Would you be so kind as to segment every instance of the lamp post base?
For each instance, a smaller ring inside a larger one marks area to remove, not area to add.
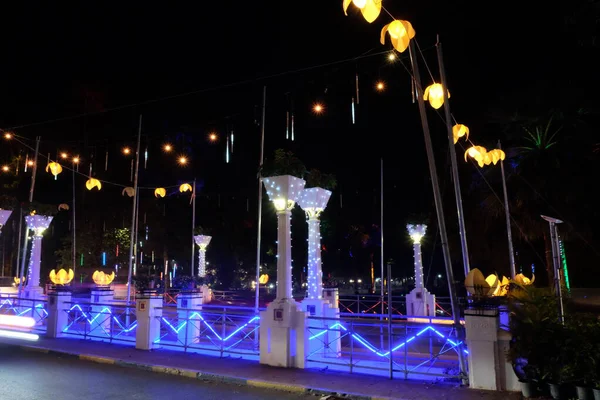
[[[335,305],[324,299],[306,299],[301,302],[302,308],[308,316],[315,318],[307,318],[308,354],[326,357],[340,357],[341,353],[341,338],[340,314],[339,309]]]
[[[435,301],[435,295],[431,294],[426,288],[416,288],[406,295],[406,314],[409,316],[429,316],[431,317],[436,316]]]

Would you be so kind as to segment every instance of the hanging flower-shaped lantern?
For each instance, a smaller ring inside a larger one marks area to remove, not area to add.
[[[63,210],[68,211],[70,208],[68,204],[63,204],[65,203],[58,205],[58,209],[59,211]]]
[[[501,285],[501,281],[498,275],[496,274],[490,274],[489,276],[485,278],[486,281],[490,287],[490,291],[488,293],[489,296],[498,296],[500,291]]]
[[[395,20],[390,23],[384,26],[381,32],[380,39],[381,44],[385,44],[385,36],[386,32],[389,33],[391,42],[393,46],[397,51],[402,53],[407,49],[409,45],[410,39],[414,38],[415,32],[410,22],[402,20]]]
[[[180,184],[179,191],[182,193],[189,191],[192,191],[192,187],[189,183],[185,183],[181,185]]]
[[[24,284],[26,279],[25,277],[20,278],[18,277],[14,277],[14,283],[17,285],[21,283],[22,284]]]
[[[269,279],[269,275],[267,274],[263,274],[259,276],[259,284],[265,285],[264,284],[268,283]]]
[[[470,157],[474,159],[478,164],[481,168],[485,165],[486,157],[486,154],[488,159],[489,159],[489,155],[487,155],[487,150],[482,146],[473,146],[466,150],[465,155],[465,161],[467,161],[467,158]]]
[[[503,150],[499,149],[493,149],[488,152],[488,153],[490,157],[490,161],[495,165],[496,165],[498,161],[503,160],[506,158],[505,152]]]
[[[154,192],[155,197],[165,197],[166,193],[166,189],[164,188],[156,188]]]
[[[62,167],[59,163],[55,162],[51,162],[47,165],[46,170],[46,172],[48,172],[52,173],[55,177],[63,171]]]
[[[129,197],[133,197],[135,193],[135,189],[132,187],[127,187],[123,189],[122,194],[123,196],[126,195]]]
[[[56,285],[66,285],[70,283],[73,279],[74,277],[74,273],[72,269],[69,269],[68,272],[63,269],[61,269],[57,272],[53,269],[50,273],[49,277],[52,282]]]
[[[101,183],[98,179],[90,177],[86,182],[86,187],[88,190],[92,190],[95,186],[100,191],[102,186]]]
[[[376,20],[380,13],[382,8],[382,0],[343,0],[343,9],[346,16],[347,16],[347,9],[352,2],[356,7],[360,9],[363,16],[367,22],[371,23]]]
[[[443,105],[444,101],[444,90],[442,84],[438,83],[434,83],[426,88],[423,97],[424,100],[428,100],[431,106],[435,109],[439,109]],[[451,98],[450,93],[448,90],[448,98]]]
[[[115,275],[114,270],[111,274],[107,274],[102,271],[101,271],[96,270],[93,274],[92,278],[96,285],[103,286],[107,286],[111,284],[115,277]]]
[[[454,141],[455,145],[458,141],[458,139],[464,136],[467,140],[468,139],[469,133],[469,129],[466,125],[460,124],[455,124],[452,129]]]

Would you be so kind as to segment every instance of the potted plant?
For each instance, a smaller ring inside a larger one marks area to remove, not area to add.
[[[273,159],[267,159],[263,164],[260,173],[262,177],[268,177],[290,175],[299,178],[303,178],[307,171],[305,166],[300,159],[295,156],[292,151],[286,151],[282,149],[276,149]]]
[[[182,292],[192,292],[196,291],[196,278],[191,276],[185,275],[177,275],[173,280],[173,288],[180,290]]]

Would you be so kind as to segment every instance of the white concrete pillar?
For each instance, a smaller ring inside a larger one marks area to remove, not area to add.
[[[96,287],[91,290],[90,297],[90,306],[91,318],[94,322],[90,326],[89,336],[111,337],[112,315],[112,304],[114,300],[114,291],[109,288],[111,287]]]
[[[44,232],[49,226],[53,218],[52,216],[32,215],[24,217],[28,228],[34,232],[32,245],[28,272],[25,291],[25,297],[34,298],[41,296],[43,292],[43,288],[40,285],[40,274],[41,258],[42,240]]]
[[[201,235],[195,235],[194,238],[195,242],[199,247],[198,257],[199,261],[199,266],[198,277],[206,277],[206,251],[209,244],[212,238],[211,236]]]
[[[469,386],[474,389],[497,390],[501,390],[502,384],[502,380],[500,376],[498,338],[498,311],[494,309],[467,309],[465,313],[466,341],[468,350],[469,380]]]
[[[69,322],[68,313],[71,307],[71,292],[69,291],[62,290],[49,293],[47,297],[48,301],[48,306],[47,329],[46,336],[50,338],[56,338],[61,337]]]
[[[291,210],[284,210],[282,211],[277,211],[278,232],[277,251],[277,283],[276,300],[293,299],[292,292],[292,271],[291,248]]]
[[[141,293],[136,298],[136,317],[137,321],[136,336],[136,349],[147,350],[151,350],[160,347],[156,342],[160,337],[160,328],[161,322],[163,301],[162,296]]]
[[[182,292],[177,296],[178,322],[178,326],[184,324],[178,332],[178,341],[185,346],[187,346],[198,342],[198,338],[201,330],[201,320],[199,315],[202,310],[203,299],[201,293],[193,292],[188,293]]]
[[[406,226],[413,243],[414,262],[415,276],[415,287],[410,293],[406,295],[406,314],[409,316],[436,316],[435,303],[435,295],[431,294],[425,287],[424,282],[424,275],[421,250],[421,239],[425,236],[427,225],[414,225],[410,224]]]

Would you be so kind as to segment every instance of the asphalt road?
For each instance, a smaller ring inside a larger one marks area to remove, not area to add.
[[[25,351],[17,347],[0,345],[0,398],[8,400],[109,400],[126,399],[155,400],[175,399],[179,400],[198,399],[208,400],[212,399],[225,400],[275,399],[296,400],[308,399],[315,400],[320,397],[304,394],[296,394],[279,391],[246,387],[230,384],[219,384],[180,377],[132,369],[111,365],[106,365],[41,353]]]

